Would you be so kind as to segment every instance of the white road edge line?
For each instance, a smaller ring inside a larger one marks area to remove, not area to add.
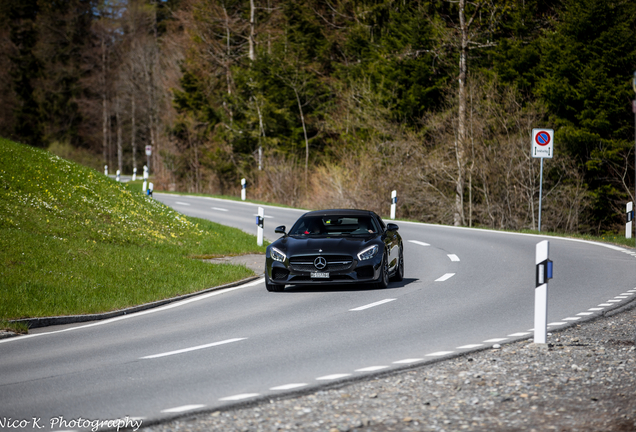
[[[441,282],[445,281],[449,279],[455,275],[455,273],[446,273],[446,274],[435,280],[435,282]]]
[[[108,319],[94,322],[90,324],[42,333],[35,333],[22,336],[13,337],[0,340],[0,344],[25,340],[30,338],[76,330],[97,326],[104,325],[123,320],[159,312],[178,307],[191,303],[207,299],[207,298],[254,286],[263,283],[264,278],[260,278],[254,281],[238,286],[210,292],[205,294],[197,295],[184,300],[178,301],[162,306]]]
[[[187,405],[166,409],[159,412],[163,413],[178,413],[199,409],[205,407],[205,405],[197,404],[193,404],[195,405]]]
[[[226,340],[198,346],[171,351],[142,357],[138,359],[151,359],[169,356],[199,350],[221,345],[227,344],[244,340],[248,338],[235,338]]]
[[[385,299],[380,301],[362,306],[348,310],[351,311],[360,311],[377,306],[396,300],[397,299]]]

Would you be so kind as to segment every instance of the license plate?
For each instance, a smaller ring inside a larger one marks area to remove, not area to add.
[[[327,272],[312,272],[310,276],[312,277],[310,278],[329,278],[329,273]]]

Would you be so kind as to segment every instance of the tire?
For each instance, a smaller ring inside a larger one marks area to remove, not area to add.
[[[284,291],[285,285],[282,285],[269,283],[267,276],[265,278],[265,286],[268,292],[280,292]]]
[[[403,252],[401,248],[398,260],[398,264],[395,273],[391,279],[393,281],[399,282],[403,281],[404,277],[404,261]]]
[[[388,287],[389,281],[389,270],[387,258],[385,252],[382,262],[380,276],[379,280],[376,285],[376,288],[380,289],[384,289]]]

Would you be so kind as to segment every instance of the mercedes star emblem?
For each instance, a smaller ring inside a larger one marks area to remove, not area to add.
[[[327,266],[327,262],[325,258],[321,256],[318,256],[314,261],[314,265],[318,270],[322,270],[323,269]]]

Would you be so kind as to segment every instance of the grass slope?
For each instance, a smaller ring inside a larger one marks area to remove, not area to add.
[[[264,252],[264,247],[258,247],[254,236],[204,220],[184,216],[156,201],[131,190],[93,170],[62,159],[45,151],[22,145],[0,138],[0,327],[7,326],[8,320],[21,318],[105,312],[191,292],[241,279],[254,273],[248,268],[229,265],[212,265],[191,258]]]

